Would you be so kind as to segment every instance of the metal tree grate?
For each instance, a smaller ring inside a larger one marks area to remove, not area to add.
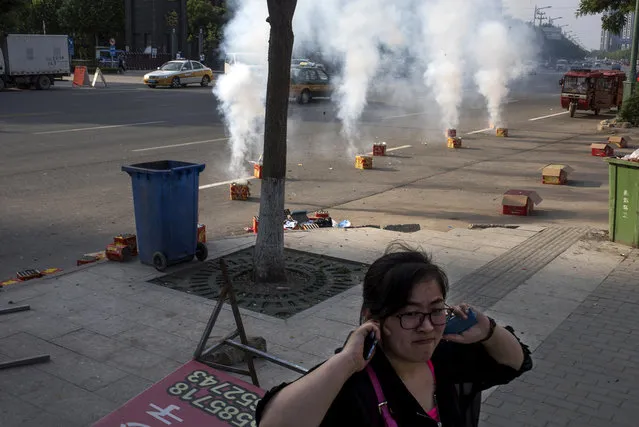
[[[256,312],[281,318],[288,318],[342,292],[362,282],[367,268],[366,264],[285,248],[286,268],[289,282],[281,284],[257,285],[253,282],[253,246],[223,257],[227,263],[229,275],[235,290],[239,306]],[[151,283],[214,300],[218,299],[224,281],[219,266],[219,257],[199,265],[195,268],[190,268],[151,280]]]

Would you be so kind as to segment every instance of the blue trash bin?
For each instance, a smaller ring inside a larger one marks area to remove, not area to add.
[[[204,169],[206,165],[168,160],[135,164],[121,168],[131,176],[139,258],[142,263],[155,266],[159,271],[164,271],[168,266],[182,262],[191,261],[195,255],[202,262],[208,255],[205,245],[197,242],[199,175]]]

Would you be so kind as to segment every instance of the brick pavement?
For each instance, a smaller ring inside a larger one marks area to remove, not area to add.
[[[639,348],[637,343],[639,292],[634,286],[639,276],[639,250],[622,257],[627,248],[586,236],[557,256],[537,253],[544,245],[529,251],[530,261],[513,256],[511,249],[534,246],[544,239],[543,228],[526,226],[516,230],[492,229],[479,231],[456,229],[446,233],[424,230],[410,235],[371,229],[288,234],[286,246],[367,263],[378,257],[388,243],[398,238],[429,251],[451,276],[453,295],[472,298],[472,294],[462,295],[474,271],[482,271],[482,266],[501,266],[513,283],[498,275],[493,278],[499,289],[491,291],[492,281],[488,281],[479,292],[498,292],[500,298],[487,312],[503,324],[511,324],[534,352],[535,369],[518,381],[486,393],[482,427],[520,426],[629,426],[636,409],[639,374],[633,358]],[[114,409],[189,359],[215,302],[147,283],[158,273],[137,263],[125,264],[104,263],[55,278],[24,284],[0,293],[0,303],[31,303],[32,311],[0,316],[0,360],[50,352],[52,359],[48,364],[0,371],[0,425],[9,427],[50,426],[86,426]],[[242,309],[244,322],[249,334],[267,337],[269,352],[309,368],[330,355],[356,325],[361,299],[361,286],[357,286],[284,321]],[[291,371],[258,360],[258,375],[265,388],[296,377]],[[253,236],[209,242],[210,256],[221,256],[253,244]],[[567,247],[581,231],[573,228],[558,230],[557,236]],[[230,312],[224,309],[216,333],[221,336],[230,330]]]
[[[482,427],[600,427],[623,426],[634,427],[638,425],[639,403],[639,289],[639,250],[634,250],[540,345],[533,354],[535,365],[533,370],[514,383],[497,388],[485,402],[482,411]]]

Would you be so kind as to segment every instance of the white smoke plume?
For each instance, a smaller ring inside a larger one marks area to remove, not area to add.
[[[231,178],[245,176],[246,162],[250,155],[258,158],[257,152],[262,145],[262,139],[264,124],[264,112],[263,87],[262,80],[254,74],[249,66],[242,64],[235,64],[229,73],[220,76],[213,91],[220,101],[219,108],[223,115],[229,136],[229,143],[231,150],[231,160],[227,169]]]
[[[239,63],[231,66],[229,72],[219,77],[213,91],[219,101],[218,108],[222,115],[229,135],[229,143],[231,150],[231,160],[228,168],[229,178],[237,178],[246,175],[247,160],[258,159],[263,145],[264,109],[266,90],[266,66],[267,62],[269,26],[266,22],[268,12],[265,0],[236,0],[229,5],[235,16],[224,29],[223,51],[234,54]]]
[[[526,43],[526,39],[529,35],[527,29],[508,25],[501,21],[488,21],[480,24],[478,29],[473,51],[476,63],[477,72],[474,77],[480,93],[485,97],[490,123],[495,127],[506,127],[503,116],[503,109],[508,97],[510,83],[526,73],[526,61],[532,59],[534,51],[530,43]]]
[[[459,124],[459,111],[462,103],[463,91],[463,82],[467,52],[466,47],[469,31],[476,16],[473,5],[477,0],[470,2],[466,0],[436,0],[424,3],[421,10],[424,21],[423,32],[424,44],[427,50],[427,67],[424,76],[425,83],[433,93],[441,110],[442,122],[443,127],[456,129]]]
[[[293,24],[295,37],[294,57],[306,57],[318,54],[333,67],[332,77],[337,114],[342,123],[342,134],[347,141],[347,151],[350,156],[371,142],[360,141],[360,121],[373,93],[379,98],[382,93],[397,106],[423,106],[424,99],[434,97],[443,128],[456,128],[460,125],[460,113],[468,89],[484,95],[491,121],[495,123],[502,121],[502,110],[508,96],[508,85],[523,72],[525,59],[532,59],[528,47],[533,41],[525,31],[512,29],[510,22],[502,16],[501,0],[298,0]],[[252,58],[246,66],[234,66],[228,75],[220,77],[214,90],[229,133],[232,151],[231,178],[244,175],[250,155],[261,150],[263,126],[269,29],[266,19],[268,15],[266,0],[233,0],[231,10],[233,17],[224,32],[223,50],[227,53],[249,53]]]

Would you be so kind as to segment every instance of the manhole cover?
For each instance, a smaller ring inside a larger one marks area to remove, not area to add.
[[[253,266],[253,246],[223,257],[227,264],[229,275],[235,291],[239,306],[249,310],[281,318],[287,318],[338,294],[362,282],[368,265],[364,264],[285,248],[286,266],[289,279],[287,283],[278,285],[256,285],[251,281]],[[218,298],[224,281],[219,266],[219,258],[198,265],[196,268],[190,268],[152,280],[151,283],[214,300]]]

